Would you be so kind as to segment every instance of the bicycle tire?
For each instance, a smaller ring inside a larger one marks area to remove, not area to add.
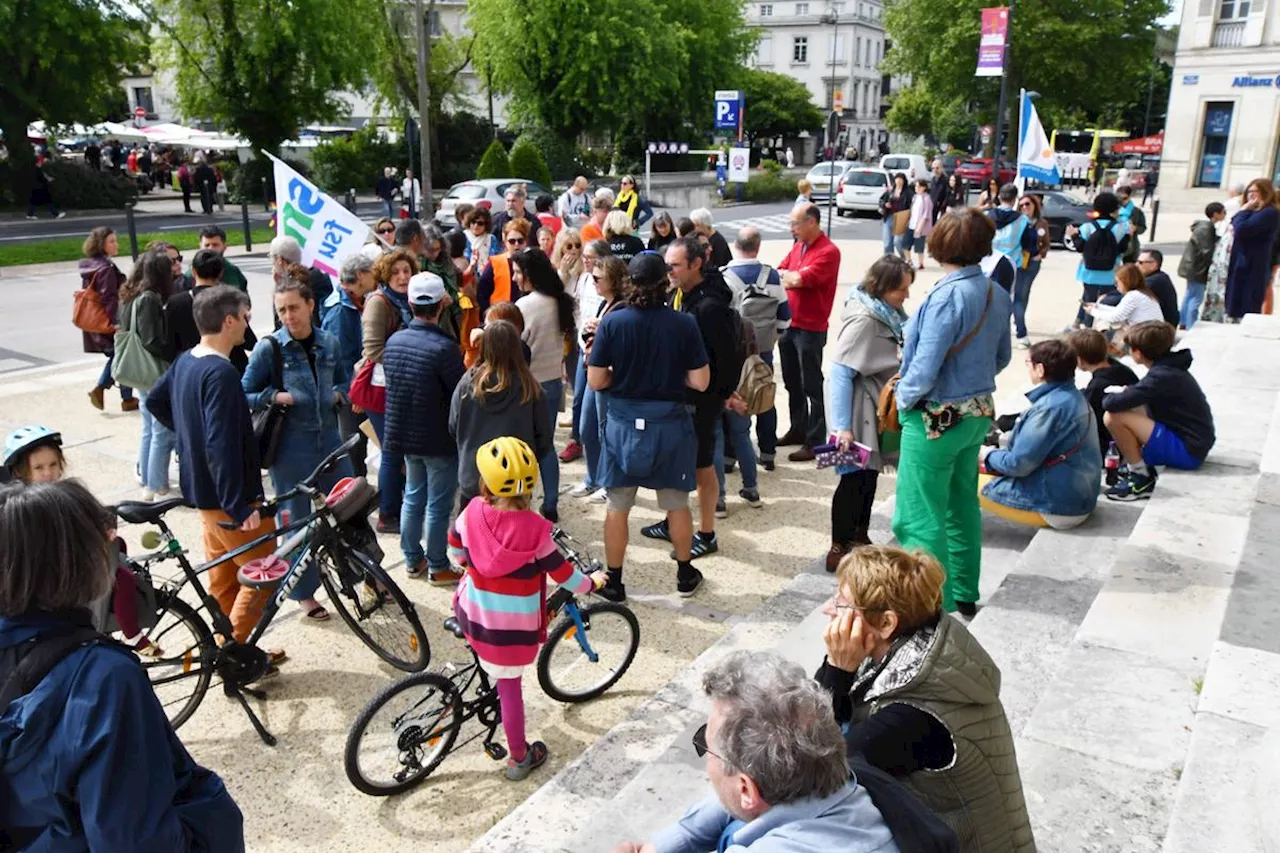
[[[569,630],[576,627],[576,623],[566,615],[559,620],[549,633],[547,640],[538,656],[537,671],[540,686],[547,695],[558,701],[569,703],[584,702],[598,697],[615,684],[625,673],[633,661],[639,646],[639,623],[634,613],[625,605],[604,601],[580,608],[580,614],[586,624],[596,616],[611,614],[620,617],[628,629],[625,652],[621,663],[612,668],[610,676],[603,681],[586,690],[572,691],[557,683],[552,672],[552,661],[560,644],[564,642],[571,642],[577,648],[577,641],[569,634]],[[588,623],[588,636],[591,629]]]
[[[157,618],[155,627],[146,632],[149,639],[166,652],[166,657],[155,659],[139,657],[173,729],[177,730],[196,712],[208,690],[213,676],[213,664],[217,655],[217,646],[211,631],[196,609],[183,600],[172,590],[156,590]],[[194,690],[173,714],[168,710],[174,702],[166,702],[159,690],[162,685],[177,683],[190,678],[194,679]],[[166,636],[179,625],[185,626],[196,641],[195,646],[182,650],[181,656],[173,656],[171,648],[166,648]],[[176,617],[172,627],[163,627],[166,613]],[[170,669],[179,664],[183,671],[175,676]]]
[[[349,731],[344,751],[344,768],[349,781],[360,791],[371,796],[390,796],[417,786],[436,769],[453,748],[463,722],[462,699],[452,681],[438,673],[425,672],[412,675],[388,686],[378,693],[360,712]],[[421,725],[415,730],[410,724],[399,729],[405,722],[403,716],[396,718],[392,730],[397,762],[405,767],[405,746],[415,749],[424,743],[432,745],[431,757],[423,764],[414,753],[415,768],[401,779],[385,783],[372,779],[365,773],[360,760],[361,747],[378,712],[400,694],[419,689],[424,691],[422,698],[409,711],[425,700],[439,706],[438,716],[429,725],[427,735],[421,735]],[[448,719],[438,728],[437,724],[447,715]]]
[[[431,653],[429,641],[413,605],[398,586],[382,568],[361,552],[345,548],[319,551],[316,560],[321,579],[331,602],[342,619],[361,640],[385,662],[404,672],[417,673],[427,669]],[[384,620],[376,638],[371,634],[372,616],[391,613],[389,620]],[[366,604],[362,597],[373,599],[368,589],[381,590],[376,607],[366,613]],[[338,553],[359,569],[357,573],[345,572],[336,563]],[[407,640],[401,645],[396,639]]]

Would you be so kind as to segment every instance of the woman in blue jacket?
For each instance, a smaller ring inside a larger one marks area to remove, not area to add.
[[[941,265],[945,275],[930,291],[914,317],[905,325],[901,378],[896,389],[902,434],[893,531],[903,549],[920,548],[936,557],[945,567],[944,609],[968,615],[976,613],[981,556],[982,522],[977,490],[978,454],[994,415],[995,376],[1011,361],[1009,294],[984,275],[978,263],[990,254],[996,226],[977,208],[964,208],[942,216],[928,239],[928,251]]]
[[[90,641],[61,656],[31,688],[0,706],[0,846],[51,853],[80,853],[90,851],[174,851],[210,853],[243,853],[243,816],[218,776],[196,764],[174,733],[146,675],[133,654],[118,644]],[[118,552],[110,538],[108,513],[77,480],[0,488],[0,686],[5,683],[20,659],[50,649],[55,637],[89,626],[88,607],[110,589]]]
[[[1094,509],[1100,491],[1102,462],[1098,433],[1090,405],[1075,385],[1076,355],[1065,341],[1053,339],[1034,344],[1027,357],[1028,372],[1035,387],[1026,395],[1033,405],[1017,417],[1007,450],[984,446],[979,455],[988,473],[980,476],[982,508],[1015,522],[1065,530],[1083,523]]]
[[[1280,224],[1276,192],[1271,180],[1259,178],[1250,182],[1246,191],[1244,205],[1232,218],[1234,241],[1231,247],[1225,297],[1227,317],[1237,323],[1246,313],[1260,313],[1271,281],[1272,273],[1272,250]]]
[[[274,304],[282,327],[258,342],[252,353],[242,383],[251,411],[260,412],[275,404],[286,406],[283,431],[275,460],[269,469],[276,495],[290,490],[341,444],[336,411],[351,378],[351,367],[339,358],[337,337],[311,325],[314,301],[305,275],[292,275],[276,286]],[[299,604],[308,618],[323,622],[329,613],[313,597],[321,582],[314,564],[306,570],[289,596]],[[310,514],[311,506],[307,496],[299,496],[282,503],[277,521],[281,528]],[[344,458],[316,483],[326,491],[343,477],[351,476],[351,464]],[[276,363],[281,364],[278,383]]]

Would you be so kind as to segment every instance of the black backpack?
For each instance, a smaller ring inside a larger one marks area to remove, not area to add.
[[[1081,252],[1086,269],[1097,271],[1110,271],[1114,269],[1116,260],[1120,253],[1120,245],[1112,230],[1116,221],[1112,219],[1099,219],[1094,221],[1094,231],[1087,239]],[[1104,227],[1103,222],[1107,223]]]

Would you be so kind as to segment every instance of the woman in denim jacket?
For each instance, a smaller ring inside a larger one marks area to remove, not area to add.
[[[1074,383],[1076,357],[1072,348],[1063,340],[1053,339],[1034,344],[1027,357],[1028,371],[1035,387],[1026,395],[1033,405],[1019,416],[1010,435],[1008,450],[984,446],[979,454],[989,474],[980,475],[982,508],[1014,522],[1065,530],[1083,523],[1095,507],[1101,484],[1102,461],[1098,433],[1091,408]]]
[[[970,615],[976,612],[981,555],[981,513],[977,492],[978,454],[994,414],[995,376],[1011,361],[1009,294],[983,274],[978,263],[991,252],[995,228],[991,220],[975,208],[948,211],[938,222],[928,240],[929,253],[940,263],[945,273],[906,326],[902,366],[896,392],[902,428],[901,455],[897,485],[893,531],[903,549],[920,548],[936,557],[945,567],[944,609]]]
[[[351,378],[351,367],[338,357],[338,341],[332,334],[313,327],[314,300],[303,267],[301,276],[292,275],[277,285],[274,297],[275,310],[283,326],[256,344],[241,383],[252,411],[259,412],[276,403],[286,407],[283,432],[275,460],[269,470],[276,495],[290,490],[340,444],[336,409]],[[313,597],[321,582],[313,564],[301,577],[289,597],[298,602],[308,618],[323,622],[329,613]],[[281,504],[277,521],[281,528],[310,514],[309,498],[300,495]],[[351,476],[350,462],[344,458],[317,482],[319,488],[328,490],[341,478]],[[275,387],[275,352],[278,346],[281,356],[283,388]]]

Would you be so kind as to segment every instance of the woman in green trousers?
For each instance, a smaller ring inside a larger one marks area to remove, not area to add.
[[[1008,293],[989,279],[978,264],[991,253],[995,226],[985,214],[971,207],[949,211],[938,222],[928,241],[928,252],[941,264],[944,275],[906,326],[901,374],[896,393],[903,428],[893,531],[903,549],[922,549],[937,558],[946,569],[943,608],[970,616],[976,612],[981,558],[981,513],[977,489],[978,451],[994,417],[995,377],[1011,360],[1010,330],[1011,300]]]

